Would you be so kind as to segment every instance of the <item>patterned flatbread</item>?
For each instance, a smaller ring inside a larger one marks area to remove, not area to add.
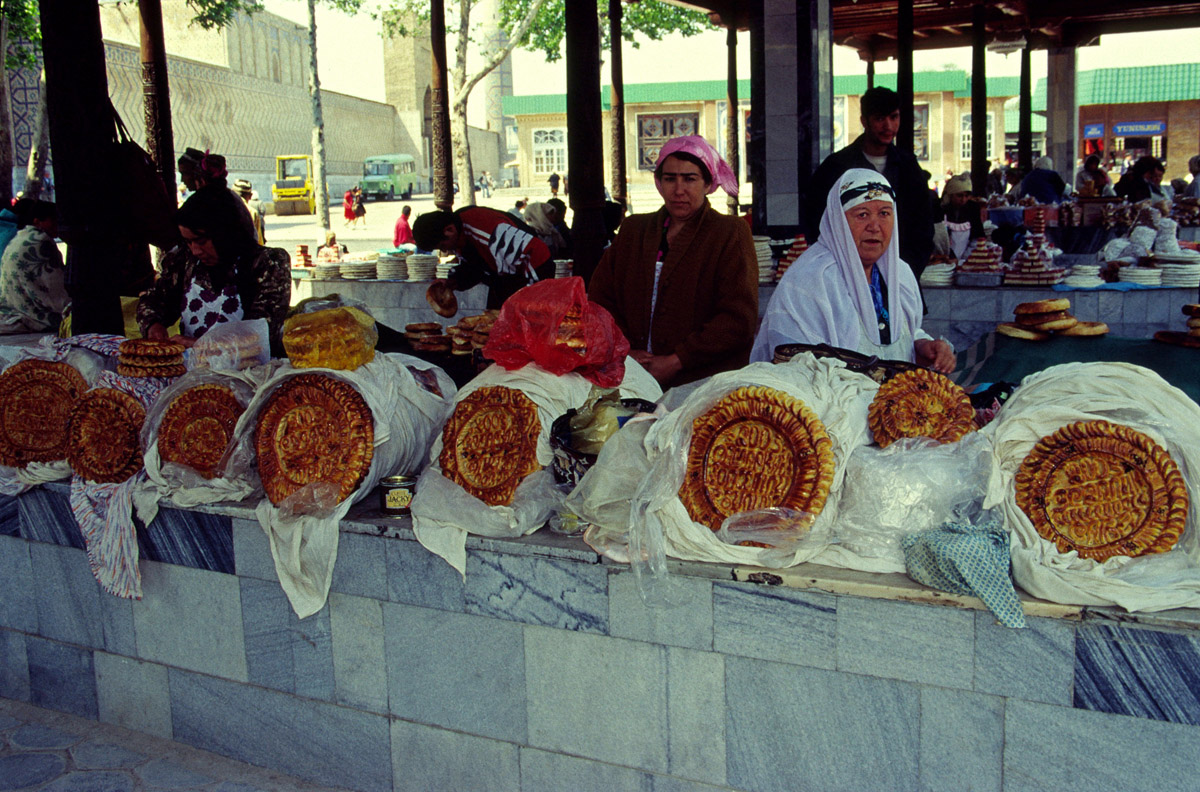
[[[66,363],[27,359],[10,366],[0,377],[0,464],[16,467],[25,467],[31,462],[49,462],[66,458],[69,420],[72,407],[87,389],[87,383],[78,371]]]
[[[74,472],[86,480],[99,483],[119,483],[134,475],[143,465],[139,436],[145,417],[145,409],[136,398],[119,390],[108,388],[98,388],[87,392],[79,399],[71,412],[67,459]]]
[[[333,484],[339,488],[338,503],[346,499],[356,490],[368,471],[373,457],[374,433],[373,419],[369,406],[355,388],[345,381],[321,374],[304,374],[287,379],[270,395],[259,414],[255,441],[259,474],[268,498],[276,505],[305,485],[318,481]]]
[[[679,495],[691,518],[716,532],[728,515],[770,507],[785,507],[817,516],[825,506],[834,474],[833,446],[822,422],[804,402],[772,388],[744,387],[731,392],[695,420],[685,476]]]
[[[1023,461],[1015,477],[1016,502],[1042,537],[1054,543],[1060,552],[1077,551],[1080,557],[1101,561],[1114,556],[1136,556],[1169,551],[1180,538],[1186,523],[1189,501],[1186,483],[1171,455],[1148,436],[1128,427],[1099,420],[1073,423],[1041,439]]]
[[[535,403],[518,390],[501,386],[479,388],[461,400],[443,428],[443,447],[439,460],[443,475],[489,505],[511,505],[516,488],[526,476],[542,468],[537,459],[537,444],[542,428]]]
[[[975,412],[965,391],[946,377],[927,369],[918,369],[900,374],[881,385],[868,410],[868,422],[876,443],[882,448],[901,438],[928,437],[940,443],[954,442],[975,429]]]
[[[230,387],[214,384],[204,384],[185,390],[173,400],[164,413],[159,427],[157,445],[163,461],[176,463],[192,469],[208,480],[216,476],[218,466],[232,438],[234,426],[244,409]]]
[[[120,344],[118,355],[123,359],[129,357],[152,357],[156,358],[181,356],[184,351],[183,345],[177,342],[146,339],[128,339]]]

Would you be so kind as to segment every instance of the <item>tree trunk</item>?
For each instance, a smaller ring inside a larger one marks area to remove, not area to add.
[[[9,207],[13,196],[12,183],[12,175],[14,160],[12,128],[11,101],[7,70],[0,79],[0,206]],[[6,56],[8,45],[8,26],[6,18],[0,15],[0,57]]]
[[[475,182],[471,160],[467,116],[466,64],[470,15],[474,0],[459,0],[459,34],[457,38],[455,52],[456,56],[453,74],[454,96],[451,117],[451,142],[454,154],[456,172],[460,189],[458,205],[476,205],[475,190]]]
[[[313,118],[312,144],[313,183],[317,220],[325,231],[330,231],[329,202],[326,189],[326,170],[323,115],[318,72],[315,10],[316,0],[307,0],[309,23],[310,74],[309,85]]]
[[[609,0],[609,7],[611,78],[610,94],[611,118],[611,147],[612,169],[611,194],[612,200],[624,207],[628,208],[628,198],[626,182],[626,152],[624,86],[623,82],[622,23],[623,12],[621,0]]]
[[[174,147],[167,62],[162,20],[161,0],[139,0],[140,54],[142,67],[146,149],[154,161],[168,196],[176,195]]]
[[[47,109],[45,68],[40,71],[38,94],[38,105],[26,170],[25,193],[28,197],[40,198],[43,184],[42,177],[46,170],[49,150],[49,129]]]

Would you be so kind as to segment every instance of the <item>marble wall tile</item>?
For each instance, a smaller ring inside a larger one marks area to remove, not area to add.
[[[525,634],[525,652],[529,745],[661,773],[668,770],[667,650],[644,643],[547,628],[529,627]]]
[[[520,750],[521,792],[561,792],[566,789],[575,792],[653,792],[652,778],[649,773],[605,763],[526,747]]]
[[[319,612],[300,620],[293,611],[289,611],[289,625],[295,677],[295,694],[302,696],[332,702],[335,697],[335,681],[332,654],[332,637],[330,623],[330,610],[327,603]]]
[[[674,579],[688,599],[677,607],[667,608],[647,606],[641,598],[633,573],[627,572],[610,572],[608,576],[609,632],[612,636],[661,644],[707,650],[712,649],[713,637],[713,586],[710,580],[678,576]]]
[[[602,565],[543,558],[468,551],[465,593],[465,610],[470,613],[532,624],[589,632],[608,633],[607,569]]]
[[[51,490],[44,487],[36,487],[17,497],[21,536],[30,540],[84,549],[85,545],[83,537],[69,505],[66,491]]]
[[[982,317],[996,317],[999,313],[999,289],[973,289],[969,290],[952,290],[951,297],[950,319],[955,320],[978,320]]]
[[[30,543],[18,537],[0,534],[0,580],[5,592],[0,597],[0,627],[7,627],[32,633],[38,633],[37,599],[34,588],[31,564]],[[12,506],[15,510],[15,499]]]
[[[140,658],[240,681],[247,681],[247,669],[238,578],[230,575],[146,561],[142,565],[143,599],[132,604],[138,652]]]
[[[978,610],[975,614],[975,690],[979,692],[1065,706],[1071,705],[1075,660],[1075,633],[1072,625],[1057,620],[1027,617],[1027,628],[1022,630],[1011,629],[998,624],[990,612]],[[1030,669],[1037,669],[1037,673],[1030,673]]]
[[[1097,294],[1098,306],[1097,311],[1099,321],[1120,324],[1126,322],[1123,311],[1124,293],[1109,291],[1102,291]]]
[[[1075,645],[1075,673],[1074,706],[1078,708],[1200,726],[1200,638],[1190,635],[1104,625],[1084,625],[1079,628]]]
[[[796,224],[799,217],[800,207],[799,194],[795,192],[773,193],[766,197],[768,223],[775,225],[789,225]],[[795,155],[789,159],[784,159],[778,163],[769,160],[767,166],[768,173],[774,164],[781,164],[785,166],[796,161]],[[795,139],[794,133],[791,139]]]
[[[717,583],[713,585],[714,648],[720,652],[830,669],[836,665],[837,598],[828,594],[766,586]]]
[[[29,701],[31,696],[29,670],[27,651],[27,639],[25,634],[6,629],[0,629],[0,697],[22,701]]]
[[[235,571],[231,518],[221,515],[167,508],[162,508],[151,524],[138,533],[139,546],[145,559],[231,574]]]
[[[100,621],[104,640],[102,648],[107,651],[128,656],[136,656],[136,638],[133,617],[133,601],[112,595],[100,589],[97,583],[99,603]]]
[[[95,720],[98,714],[96,684],[92,654],[90,650],[33,636],[27,636],[26,645],[29,667],[30,702],[36,706],[52,709]]]
[[[428,551],[416,541],[393,540],[386,543],[385,557],[387,568],[387,599],[394,602],[458,612],[463,611],[465,599],[463,577],[441,558]]]
[[[377,600],[335,593],[330,594],[329,607],[336,702],[357,708],[386,714],[388,710],[388,695],[385,657],[382,603]]]
[[[1125,293],[1122,308],[1122,317],[1124,322],[1128,324],[1142,324],[1156,320],[1149,318],[1148,314],[1150,307],[1150,292],[1145,290],[1132,290]]]
[[[1071,296],[1072,304],[1071,313],[1082,321],[1098,321],[1099,305],[1098,291],[1074,291]]]
[[[325,608],[304,619],[298,619],[279,583],[252,579],[239,579],[248,681],[274,689],[321,700],[334,700],[334,678],[329,609]]]
[[[267,537],[257,520],[231,518],[231,526],[236,574],[240,577],[249,577],[277,582],[278,578]]]
[[[928,325],[930,319],[945,320],[950,317],[951,289],[929,287],[922,290],[927,312],[925,324]]]
[[[393,783],[388,718],[321,702],[303,699],[283,693],[171,668],[169,674],[173,731],[176,740],[243,761],[280,770],[321,784],[367,790],[390,790]]]
[[[960,792],[965,789],[974,792],[1000,792],[1004,729],[1004,701],[999,697],[924,685],[921,689],[920,754],[920,789],[924,792]]]
[[[898,792],[918,789],[920,698],[918,687],[907,683],[741,657],[726,658],[726,725],[728,786],[759,792],[791,792],[804,789],[818,789],[830,792],[860,792],[865,789]]]
[[[1005,706],[1004,792],[1094,792],[1098,790],[1120,790],[1124,792],[1157,792],[1195,790],[1197,782],[1195,757],[1200,756],[1200,730],[1188,726],[1010,699]]]
[[[387,579],[386,546],[396,541],[381,537],[342,532],[339,538],[338,553],[332,576],[331,591],[382,600],[387,599]]]
[[[20,516],[16,496],[0,495],[0,536],[20,536]]]
[[[837,670],[965,689],[972,689],[974,664],[974,615],[972,611],[949,608],[938,608],[896,601],[847,596],[837,598]]]
[[[384,602],[383,606],[385,651],[387,660],[389,709],[394,715],[406,719],[517,743],[526,743],[526,698],[524,632],[519,624],[469,615]]]
[[[793,174],[790,183],[781,180],[774,185],[783,193],[798,186],[797,171],[798,137],[796,133],[798,120],[797,116],[766,113],[764,119],[766,138],[772,140],[770,159],[775,162],[775,166],[767,169],[768,174],[778,171]]]
[[[172,737],[170,702],[167,667],[105,652],[97,651],[94,655],[99,720],[137,731],[168,739]]]
[[[668,770],[670,775],[724,785],[726,774],[726,752],[723,720],[715,715],[725,710],[725,659],[719,654],[680,648],[667,648],[668,678]]]
[[[1047,296],[1039,292],[1035,293],[1025,289],[1016,289],[1005,288],[997,290],[999,293],[998,316],[1004,317],[1003,321],[1011,321],[1017,305],[1021,303],[1042,299]]]
[[[432,790],[471,790],[475,792],[519,792],[521,785],[519,750],[518,745],[397,720],[391,722],[391,748],[395,790],[410,790],[414,792],[426,792]]]
[[[52,639],[94,648],[102,648],[104,644],[103,624],[101,618],[100,597],[102,592],[90,569],[84,550],[58,545],[35,542],[28,545],[34,583],[31,590],[35,598],[40,634]]]

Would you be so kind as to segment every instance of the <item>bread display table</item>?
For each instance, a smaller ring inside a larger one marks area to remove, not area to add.
[[[401,332],[406,324],[420,322],[448,323],[446,319],[437,315],[424,299],[429,282],[386,281],[368,280],[293,278],[292,303],[311,297],[320,297],[336,294],[362,304],[377,321]],[[477,285],[471,289],[457,293],[460,316],[481,313],[486,306],[487,286]]]

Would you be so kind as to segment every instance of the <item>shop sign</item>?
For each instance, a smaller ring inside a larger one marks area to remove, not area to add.
[[[1083,136],[1085,139],[1100,138],[1104,138],[1104,129],[1105,125],[1101,123],[1095,124],[1086,124],[1084,127],[1084,132]]]
[[[1134,136],[1161,135],[1165,133],[1166,129],[1166,124],[1162,121],[1149,121],[1145,122],[1132,122],[1115,124],[1113,128],[1113,134],[1116,136]]]

